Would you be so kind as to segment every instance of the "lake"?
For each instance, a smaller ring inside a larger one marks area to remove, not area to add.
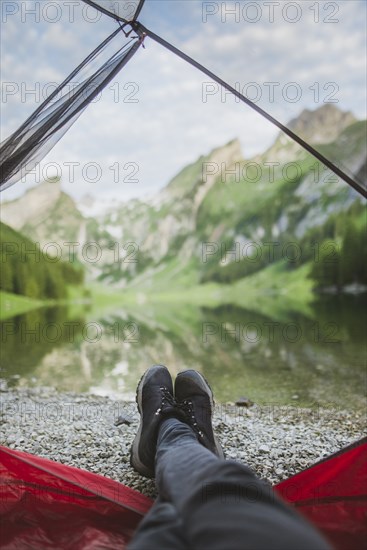
[[[99,313],[86,309],[75,310],[67,307],[41,308],[1,322],[1,376],[12,386],[53,386],[62,391],[92,392],[96,394],[133,399],[137,383],[146,368],[155,363],[164,363],[174,374],[186,368],[194,368],[202,372],[212,386],[217,402],[233,402],[242,396],[260,404],[289,404],[315,407],[319,405],[346,408],[359,408],[365,405],[366,312],[367,294],[356,296],[330,296],[314,301],[307,316],[290,311],[270,318],[258,312],[225,305],[215,309],[179,304],[142,304],[125,308],[120,307]]]

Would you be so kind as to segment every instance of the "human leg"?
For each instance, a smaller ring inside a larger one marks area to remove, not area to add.
[[[219,460],[217,455],[221,455],[219,444],[214,437],[211,424],[212,404],[212,393],[202,376],[194,371],[187,371],[177,376],[175,387],[176,398],[180,403],[180,413],[175,414],[175,406],[167,408],[158,425],[155,464],[156,481],[160,499],[171,504],[176,512],[181,530],[190,549],[231,550],[243,549],[260,550],[302,550],[325,550],[330,547],[319,534],[291,508],[277,497],[270,486],[259,480],[249,468],[232,461]],[[136,550],[146,550],[144,546],[134,546]],[[143,530],[138,530],[137,541]],[[153,453],[151,448],[149,453],[150,461]],[[153,547],[154,536],[149,549]]]
[[[129,544],[126,550],[190,550],[184,537],[184,530],[182,525],[182,521],[175,508],[170,502],[164,501],[158,498],[141,522],[133,538]]]
[[[156,472],[156,481],[159,494],[172,503],[182,521],[183,530],[191,550],[245,550],[327,550],[329,546],[318,533],[289,506],[276,496],[271,487],[256,477],[249,468],[233,461],[226,461],[219,459],[198,442],[194,434],[189,432],[190,428],[174,418],[163,421],[160,429],[157,447]]]
[[[140,424],[131,449],[131,465],[140,473],[148,477],[154,477],[154,467],[157,439],[161,422],[177,413],[173,396],[173,390],[171,377],[167,369],[161,365],[155,365],[146,371],[138,384],[136,398],[140,416]],[[128,546],[128,550],[183,550],[187,548],[183,538],[182,522],[173,504],[158,497],[150,510],[142,520],[133,538]]]

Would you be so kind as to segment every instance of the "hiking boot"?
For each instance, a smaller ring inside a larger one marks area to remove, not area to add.
[[[175,398],[178,405],[185,414],[188,425],[192,428],[196,435],[199,442],[209,450],[215,454],[220,458],[224,458],[224,454],[220,444],[213,432],[212,421],[212,415],[214,407],[213,394],[209,385],[203,376],[196,371],[191,369],[182,372],[177,375],[175,382]]]
[[[131,448],[130,462],[133,468],[146,477],[154,477],[156,447],[160,422],[166,418],[179,416],[181,413],[177,410],[173,394],[173,389],[171,376],[167,368],[161,365],[154,365],[148,369],[142,377],[138,385],[136,395],[136,400],[140,416],[140,424]]]

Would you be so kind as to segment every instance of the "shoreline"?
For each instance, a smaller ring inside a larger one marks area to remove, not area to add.
[[[112,478],[152,498],[156,496],[154,481],[141,476],[132,469],[129,462],[130,447],[139,423],[139,415],[135,403],[87,394],[60,392],[48,387],[33,388],[3,388],[0,394],[0,444]],[[365,434],[366,422],[363,411],[352,411],[330,408],[309,409],[273,404],[245,408],[223,403],[216,405],[213,420],[215,432],[223,446],[226,458],[235,460],[248,465],[263,479],[274,484],[310,466],[319,460],[359,439]],[[130,424],[114,425],[121,414],[128,419]]]

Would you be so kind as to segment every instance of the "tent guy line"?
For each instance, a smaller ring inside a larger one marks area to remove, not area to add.
[[[257,112],[266,119],[276,126],[294,141],[306,150],[364,197],[367,198],[367,189],[350,177],[342,170],[329,160],[322,154],[287,127],[280,122],[275,118],[260,107],[247,98],[237,90],[198,62],[165,40],[136,21],[129,23],[134,27],[138,28],[145,33],[149,37],[198,69],[238,98]]]
[[[129,21],[112,12],[107,10],[92,0],[84,0],[84,2],[120,23],[129,24],[139,35],[143,34],[149,37],[208,76],[211,79],[216,82],[253,109],[283,132],[294,141],[337,175],[364,197],[367,198],[367,190],[360,184],[329,160],[321,153],[267,112],[246,97],[233,87],[201,64],[167,41],[137,21],[145,0],[140,0],[137,8],[132,19]]]

